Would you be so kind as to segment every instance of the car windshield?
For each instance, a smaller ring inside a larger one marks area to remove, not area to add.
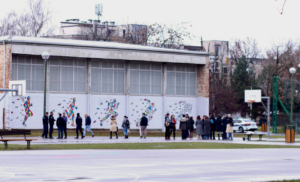
[[[245,119],[242,121],[247,122],[254,122],[248,119]]]

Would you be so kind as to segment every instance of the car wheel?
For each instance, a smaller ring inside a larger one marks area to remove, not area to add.
[[[244,133],[244,131],[243,127],[239,127],[239,131],[240,133]]]

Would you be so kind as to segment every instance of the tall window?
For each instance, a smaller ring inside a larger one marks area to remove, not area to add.
[[[71,92],[82,93],[86,93],[87,73],[86,59],[72,58],[66,58],[50,57],[50,86],[49,90],[52,91]]]
[[[143,94],[158,95],[162,94],[162,66],[161,64],[151,63],[137,63],[131,62],[130,65],[130,93],[133,94]]]
[[[196,66],[188,65],[181,65],[177,64],[179,65],[167,65],[167,89],[166,94],[169,95],[178,95],[195,96],[196,94],[197,79],[196,70]]]
[[[125,93],[125,67],[124,62],[108,61],[93,60],[91,63],[91,91],[94,93],[118,93],[122,94]]]
[[[44,89],[44,60],[39,56],[16,55],[15,55],[13,55],[12,64],[12,80],[26,80],[26,90],[29,91],[43,91]]]

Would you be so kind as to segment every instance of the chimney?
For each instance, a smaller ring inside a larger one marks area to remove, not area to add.
[[[109,22],[111,23],[109,24],[114,26],[115,24],[115,22]]]
[[[108,26],[108,21],[105,21],[107,22],[103,22],[105,23],[105,28],[107,38],[109,33]]]
[[[88,19],[88,23],[93,23],[93,20],[92,19]]]
[[[100,22],[98,20],[94,20],[93,23],[93,39],[95,40],[96,39],[97,31],[98,22]]]

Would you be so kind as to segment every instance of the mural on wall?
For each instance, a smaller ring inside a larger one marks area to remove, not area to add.
[[[22,124],[26,127],[27,126],[26,123],[27,119],[32,116],[33,116],[33,114],[31,110],[30,109],[31,105],[32,107],[32,103],[30,101],[31,97],[29,96],[26,98],[25,96],[26,101],[25,102],[23,105],[25,109],[25,116]]]
[[[11,108],[12,106],[11,112],[11,116],[10,121],[18,121],[22,122],[22,126],[27,127],[27,125],[26,123],[29,118],[33,116],[33,111],[32,113],[31,108],[33,105],[31,102],[31,97],[29,96],[25,97],[19,97],[11,101]]]
[[[75,126],[74,121],[74,109],[78,109],[79,108],[75,106],[76,100],[75,96],[74,98],[70,98],[70,99],[67,103],[67,107],[65,108],[65,104],[58,103],[60,104],[57,105],[62,107],[63,108],[61,109],[66,109],[64,110],[67,116],[72,123],[71,122],[71,126]],[[63,100],[63,102],[66,102],[66,100]]]
[[[174,114],[174,115],[177,121],[178,120],[179,120],[183,114],[191,114],[192,112],[192,108],[193,110],[192,104],[185,101],[180,101],[175,103],[174,103],[170,105],[169,106],[169,110],[166,112],[171,114],[170,115]]]
[[[154,114],[157,110],[155,106],[155,103],[150,100],[146,98],[144,99],[140,99],[140,100],[136,102],[132,102],[130,103],[131,107],[129,111],[131,118],[134,118],[134,120],[136,127],[139,127],[140,122],[142,115],[142,113],[145,113],[145,115],[148,119],[148,125],[150,125],[150,121],[154,118],[153,117]]]
[[[117,111],[116,111],[119,107],[120,103],[119,102],[118,103],[116,98],[112,99],[108,99],[103,102],[100,98],[100,106],[96,108],[97,110],[97,112],[95,114],[97,118],[99,121],[100,119],[100,126],[103,126],[103,124],[105,121],[108,122],[110,116],[114,116],[117,117],[119,115]],[[94,124],[95,123],[98,121],[96,120],[94,120]],[[97,117],[98,114],[99,117]]]

